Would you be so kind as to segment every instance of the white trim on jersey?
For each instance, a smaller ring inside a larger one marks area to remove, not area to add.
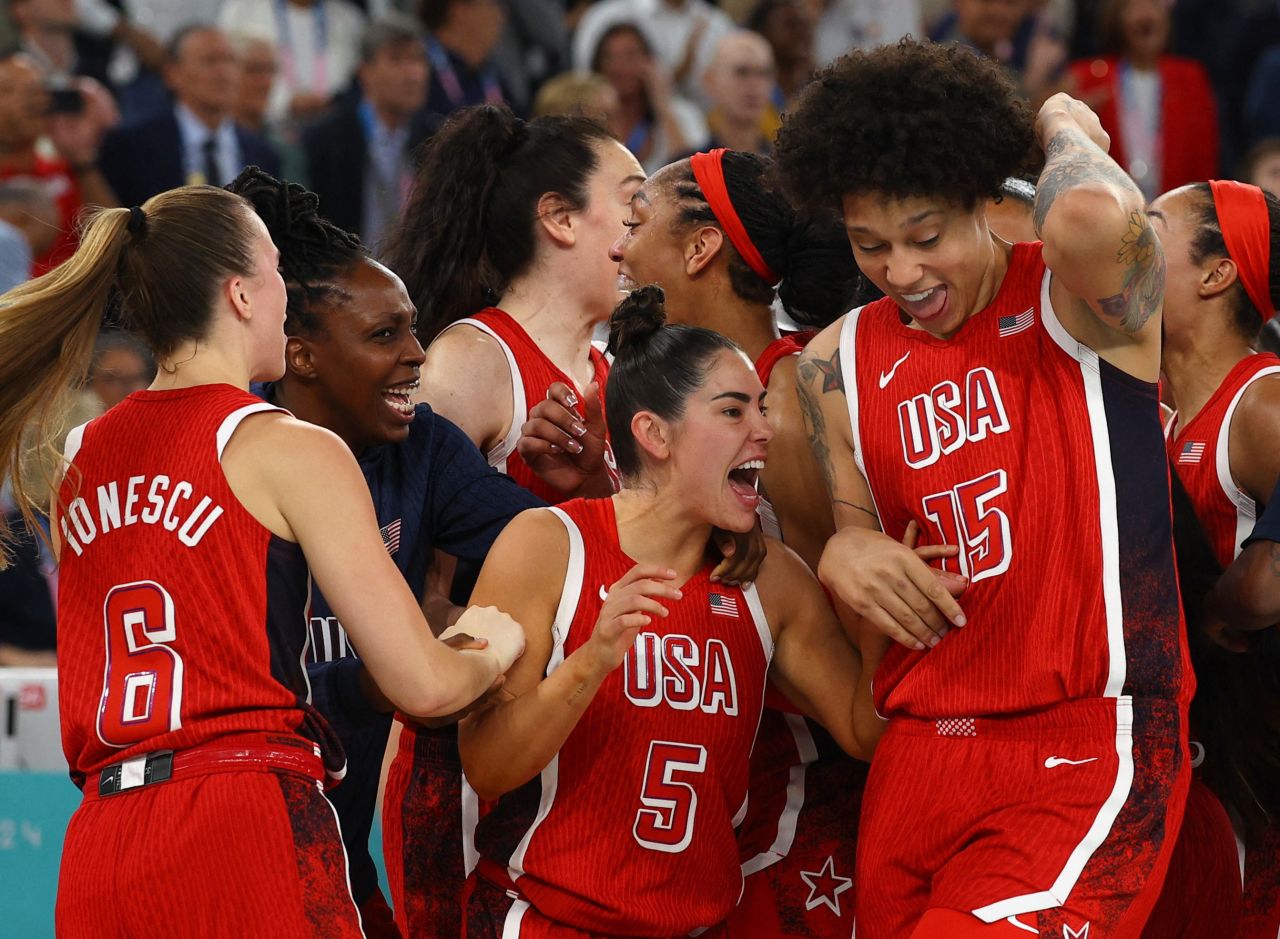
[[[840,331],[838,350],[840,357],[841,372],[844,378],[846,400],[851,430],[855,463],[858,470],[863,476],[875,510],[877,522],[882,527],[881,516],[874,492],[867,477],[862,451],[859,414],[859,397],[856,366],[856,341],[857,323],[866,307],[859,307],[852,310],[846,315]]]
[[[1082,840],[1073,848],[1062,871],[1048,890],[1002,900],[971,911],[980,919],[990,924],[1008,917],[1053,908],[1065,903],[1088,861],[1105,840],[1130,793],[1134,775],[1132,751],[1132,700],[1122,693],[1128,667],[1124,644],[1122,595],[1120,590],[1118,512],[1109,435],[1098,353],[1072,337],[1058,319],[1050,301],[1051,272],[1046,269],[1041,288],[1041,323],[1056,345],[1080,365],[1092,438],[1099,501],[1104,605],[1107,624],[1109,673],[1104,696],[1116,699],[1116,751],[1118,759],[1117,775],[1112,789]]]
[[[506,464],[509,457],[516,451],[521,429],[529,412],[521,374],[517,360],[512,350],[504,339],[489,325],[473,318],[463,318],[449,325],[441,334],[459,325],[470,326],[486,334],[496,341],[507,360],[512,390],[512,419],[505,437],[484,455],[490,466],[502,472],[507,472]]]
[[[464,776],[462,782],[460,803],[463,859],[465,876],[470,876],[477,866],[480,856],[475,843],[475,836],[479,820],[479,797]]]
[[[575,522],[560,508],[550,507],[545,509],[558,517],[566,527],[569,541],[569,556],[560,600],[552,626],[553,647],[545,673],[547,677],[564,662],[565,646],[580,599],[585,574],[585,548],[581,532]],[[514,850],[508,863],[508,872],[513,882],[525,873],[523,865],[532,837],[551,811],[557,791],[558,779],[558,752],[540,774],[541,794],[539,806],[535,819]]]
[[[1237,391],[1226,409],[1216,441],[1215,462],[1218,480],[1223,493],[1236,508],[1236,522],[1232,558],[1239,555],[1242,543],[1251,533],[1256,521],[1257,503],[1238,487],[1231,472],[1229,451],[1230,429],[1234,413],[1244,394],[1255,381],[1266,376],[1280,374],[1280,366],[1268,366],[1253,374]]]
[[[800,762],[790,768],[786,803],[779,817],[777,833],[774,841],[768,848],[742,864],[742,874],[747,876],[767,868],[787,856],[793,844],[798,822],[798,817],[804,805],[807,767],[818,759],[816,745],[804,717],[784,712],[783,716],[795,741]]]
[[[774,642],[772,633],[755,585],[753,582],[740,588],[757,630],[767,666],[771,662],[774,651]]]
[[[64,444],[64,448],[62,472],[65,473],[72,463],[81,447],[85,430],[89,422],[86,422],[72,429],[68,434]]]
[[[232,412],[226,416],[220,425],[216,435],[216,451],[217,459],[220,463],[225,449],[236,430],[244,419],[254,414],[266,411],[283,411],[283,409],[264,401],[246,405]]]
[[[532,905],[526,900],[516,899],[505,916],[501,935],[501,939],[519,939],[521,931],[521,926],[525,915]]]

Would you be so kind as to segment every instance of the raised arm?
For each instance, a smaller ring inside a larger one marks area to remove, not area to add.
[[[1047,159],[1037,185],[1033,222],[1042,241],[1045,262],[1053,273],[1052,300],[1064,326],[1079,340],[1130,373],[1154,381],[1159,367],[1159,318],[1164,296],[1165,260],[1161,244],[1145,214],[1143,195],[1127,173],[1106,154],[1111,141],[1088,106],[1062,92],[1046,100],[1037,117],[1037,133]]]
[[[473,594],[474,602],[493,605],[513,615],[525,628],[527,653],[508,674],[501,703],[465,718],[459,728],[459,749],[468,781],[481,798],[493,800],[531,780],[548,765],[572,731],[606,678],[621,662],[639,630],[655,616],[667,615],[659,599],[680,595],[669,583],[675,572],[638,565],[611,588],[590,637],[546,676],[546,669],[552,653],[552,627],[568,562],[568,535],[561,521],[548,511],[534,511],[519,515],[504,531],[489,554]]]
[[[827,543],[818,566],[818,578],[849,607],[885,635],[915,650],[935,646],[951,625],[964,625],[964,615],[951,594],[960,592],[965,584],[942,579],[947,576],[929,567],[915,552],[883,533],[867,482],[856,464],[839,347],[842,319],[819,334],[801,355],[797,373],[797,385],[810,445],[828,486],[837,531]],[[937,546],[937,556],[956,553],[957,548]]]

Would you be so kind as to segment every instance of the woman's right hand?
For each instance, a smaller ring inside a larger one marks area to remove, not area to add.
[[[616,490],[606,462],[607,433],[597,382],[590,383],[584,391],[583,415],[577,411],[578,397],[567,384],[556,382],[551,385],[545,399],[534,405],[521,429],[521,436],[517,445],[521,458],[546,483],[561,492],[572,496],[601,497],[610,495]]]
[[[911,649],[921,650],[935,646],[952,625],[962,627],[967,621],[955,598],[967,588],[967,580],[959,575],[929,567],[927,561],[956,555],[959,551],[955,545],[930,545],[915,547],[897,541],[882,532],[854,527],[840,529],[828,542],[819,565],[819,579],[846,604],[886,636]],[[906,541],[914,541],[909,528]]]
[[[637,564],[609,588],[592,633],[582,650],[588,650],[599,674],[607,674],[618,667],[633,644],[639,631],[657,616],[666,618],[670,611],[655,598],[680,600],[683,592],[670,583],[677,576],[674,570],[653,565]]]
[[[504,674],[525,651],[525,634],[521,625],[505,613],[492,606],[481,607],[473,606],[466,609],[454,624],[440,636],[442,640],[457,634],[465,634],[475,639],[487,641],[487,652],[495,656],[499,663],[499,671]]]

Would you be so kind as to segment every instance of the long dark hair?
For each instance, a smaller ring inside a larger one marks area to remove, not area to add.
[[[722,350],[741,351],[735,343],[718,333],[704,328],[681,324],[667,325],[663,290],[655,284],[635,290],[619,304],[610,320],[609,349],[615,356],[606,387],[606,412],[610,440],[619,471],[624,478],[634,478],[640,470],[639,451],[631,431],[631,420],[638,411],[647,410],[667,420],[677,420],[683,415],[688,397],[704,383],[713,358]]]
[[[515,277],[526,271],[534,258],[537,203],[545,193],[559,193],[576,211],[587,207],[587,182],[599,164],[598,145],[613,138],[603,126],[579,116],[545,116],[525,123],[504,106],[485,105],[456,112],[426,145],[410,199],[400,222],[388,237],[383,259],[402,279],[420,314],[419,334],[425,344],[448,324],[497,302]]]
[[[1222,232],[1211,188],[1208,183],[1196,183],[1190,187],[1197,197],[1194,209],[1194,221],[1196,228],[1190,247],[1191,259],[1195,264],[1201,264],[1208,257],[1230,257]],[[1280,200],[1276,195],[1263,190],[1270,226],[1269,291],[1273,305],[1280,308]],[[1244,289],[1243,282],[1238,278],[1230,293],[1233,324],[1239,334],[1251,341],[1257,337],[1263,325],[1262,314],[1255,307]]]

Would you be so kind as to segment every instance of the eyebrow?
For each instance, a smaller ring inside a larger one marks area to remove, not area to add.
[[[642,201],[647,205],[652,205],[646,193],[642,190],[637,190],[631,197],[629,201],[631,202]]]
[[[1145,212],[1146,216],[1150,218],[1157,218],[1167,225],[1167,219],[1163,213],[1158,210],[1148,209]]]
[[[941,210],[937,209],[928,209],[924,211],[908,218],[901,227],[906,228],[919,224],[932,215],[941,214]],[[852,233],[867,234],[874,234],[870,229],[860,226],[847,226],[847,231]]]
[[[751,397],[747,394],[741,392],[727,391],[713,397],[712,402],[724,398],[729,398],[747,404],[751,402]]]
[[[635,174],[633,173],[624,178],[618,185],[618,188],[622,188],[634,182],[640,182],[641,184],[648,178],[643,174]]]

